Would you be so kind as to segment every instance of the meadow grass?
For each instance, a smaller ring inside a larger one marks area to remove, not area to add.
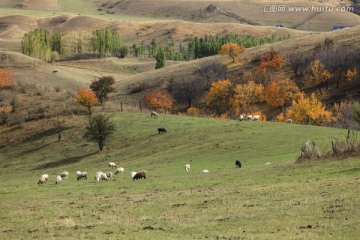
[[[0,229],[0,239],[31,239],[36,238],[65,239],[269,239],[355,239],[359,236],[360,202],[358,195],[360,177],[359,158],[301,163],[294,163],[299,155],[302,141],[309,139],[325,147],[336,137],[346,136],[346,130],[283,123],[224,120],[167,115],[161,114],[158,119],[150,118],[150,113],[115,113],[111,117],[118,128],[101,153],[95,143],[87,142],[82,138],[83,130],[80,126],[86,123],[86,118],[75,118],[76,126],[64,131],[62,142],[56,142],[56,136],[48,135],[30,139],[15,148],[9,148],[0,155],[0,214],[2,222]],[[110,160],[125,168],[125,172],[105,182],[94,181],[95,171],[115,171],[107,166]],[[148,179],[133,181],[130,177],[130,171],[148,170]],[[55,176],[65,170],[70,171],[70,176],[55,186]],[[76,181],[75,170],[88,171],[88,180]],[[38,177],[44,173],[50,174],[50,181],[42,186],[37,185]],[[166,127],[167,134],[157,134],[157,127]],[[242,169],[235,168],[235,159],[242,160]],[[191,163],[191,171],[187,174],[183,168],[186,163]],[[209,174],[202,173],[202,169],[209,169]],[[264,164],[271,161],[271,165]]]

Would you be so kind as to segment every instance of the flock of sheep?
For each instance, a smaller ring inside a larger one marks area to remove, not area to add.
[[[113,176],[112,172],[107,172],[105,173],[101,171],[97,172],[96,171],[95,180],[98,182],[103,181],[107,181]],[[146,179],[147,174],[147,170],[143,170],[139,172],[131,172],[131,178],[134,180],[142,179],[142,178]],[[58,175],[55,179],[55,184],[60,184],[60,183],[63,179],[69,175],[69,172],[65,171]],[[114,167],[116,168],[115,175],[119,174],[124,172],[124,168],[122,167],[117,168],[117,164],[113,162],[109,162],[108,166],[112,168]],[[76,176],[77,180],[81,180],[83,179],[87,180],[87,172],[76,171]],[[45,174],[41,175],[38,181],[38,185],[43,184],[47,182],[49,178],[49,174]],[[184,167],[186,173],[189,173],[191,168],[190,164],[186,164]],[[238,159],[235,162],[236,167],[242,168],[241,167],[241,163]],[[205,169],[201,171],[204,173],[209,173],[209,169]]]

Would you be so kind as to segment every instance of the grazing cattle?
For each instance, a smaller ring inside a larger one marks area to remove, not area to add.
[[[236,160],[235,162],[236,166],[237,167],[241,168],[241,164],[240,160]]]
[[[165,128],[159,128],[157,129],[159,134],[162,133],[166,133],[167,132]]]
[[[59,71],[54,70],[53,73],[54,74],[58,72]]]
[[[158,116],[157,112],[153,111],[151,113],[151,117],[155,117],[158,118]]]
[[[144,171],[138,172],[133,176],[133,180],[135,180],[142,179],[142,178],[146,179],[147,171],[143,170]]]

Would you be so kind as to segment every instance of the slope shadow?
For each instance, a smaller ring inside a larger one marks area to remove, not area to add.
[[[88,157],[97,153],[99,152],[96,152],[98,151],[94,152],[79,156],[70,157],[53,162],[46,163],[36,167],[32,170],[39,170],[44,169],[57,167],[69,164],[73,164],[79,162],[84,158]]]

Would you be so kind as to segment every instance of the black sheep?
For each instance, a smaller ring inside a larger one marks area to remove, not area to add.
[[[237,167],[241,168],[241,164],[240,160],[236,160],[235,162],[236,166]]]

